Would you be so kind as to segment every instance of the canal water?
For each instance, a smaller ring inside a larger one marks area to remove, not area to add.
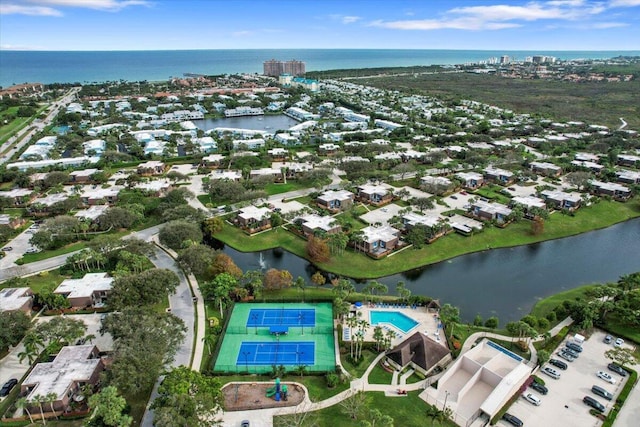
[[[262,116],[248,116],[225,118],[213,119],[191,120],[199,129],[206,131],[218,127],[239,128],[257,130],[262,130],[273,133],[278,130],[286,130],[298,124],[299,122],[285,115],[266,115]]]
[[[478,314],[485,318],[495,315],[499,317],[501,325],[516,320],[529,313],[537,300],[559,292],[592,283],[615,282],[622,275],[640,271],[640,219],[635,219],[604,229],[562,239],[511,248],[497,249],[461,256],[447,261],[399,274],[378,279],[389,287],[389,293],[396,296],[395,285],[402,280],[414,294],[425,295],[459,307],[464,321],[470,321]],[[273,268],[289,270],[294,277],[303,276],[310,284],[310,277],[318,270],[306,260],[279,249],[250,253],[242,253],[226,246],[223,251],[231,256],[242,271]],[[365,283],[356,283],[356,288],[362,288]]]

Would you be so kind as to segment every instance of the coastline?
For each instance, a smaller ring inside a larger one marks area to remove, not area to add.
[[[574,217],[562,215],[561,220],[554,224],[555,228],[565,229],[564,234],[552,228],[553,234],[546,232],[539,236],[532,236],[528,230],[530,226],[528,221],[512,224],[506,229],[493,228],[473,236],[466,237],[455,234],[441,239],[419,250],[407,250],[379,260],[374,260],[361,253],[357,253],[349,250],[339,257],[334,257],[327,263],[314,263],[307,257],[305,249],[306,241],[287,231],[277,229],[251,237],[225,223],[225,229],[213,237],[240,252],[248,253],[279,248],[308,261],[322,271],[354,279],[376,279],[417,269],[447,261],[466,255],[491,250],[523,246],[566,238],[607,228],[617,224],[640,218],[639,196],[628,202],[628,214],[610,221],[601,220],[588,229],[574,230],[564,226],[562,219],[572,220]],[[502,239],[503,243],[489,240],[497,233],[510,233],[510,239]],[[598,205],[617,202],[601,201]],[[470,239],[478,239],[470,245]],[[593,212],[594,216],[600,212]]]

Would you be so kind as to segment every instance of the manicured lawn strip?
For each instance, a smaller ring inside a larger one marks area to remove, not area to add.
[[[46,272],[42,272],[38,274],[24,278],[28,281],[28,285],[34,293],[38,294],[44,291],[52,291],[65,279],[69,277],[61,274],[58,269]],[[6,283],[2,283],[4,284],[0,284],[0,288],[7,287]]]
[[[345,354],[341,354],[341,362],[343,367],[352,375],[357,378],[362,377],[366,370],[376,357],[377,353],[374,352],[367,349],[363,349],[361,362],[357,366],[353,364],[346,359],[349,354],[350,344],[346,343],[345,342],[345,346],[348,352]],[[355,349],[355,343],[354,346]]]
[[[280,380],[283,382],[297,382],[305,385],[308,389],[311,401],[316,402],[324,400],[333,396],[349,388],[349,383],[340,384],[333,389],[329,389],[326,384],[325,376],[308,375],[301,377],[298,375],[286,375]],[[222,385],[232,382],[273,382],[274,380],[268,376],[262,375],[232,375],[228,376],[216,376]]]
[[[413,391],[402,397],[386,397],[383,392],[368,392],[367,395],[369,400],[364,412],[374,408],[378,409],[381,413],[389,415],[394,419],[394,425],[408,427],[448,426],[453,427],[457,425],[451,421],[446,421],[442,424],[435,424],[432,419],[426,417],[426,412],[429,405],[419,398],[419,391]],[[358,424],[360,420],[369,420],[368,414],[364,414],[356,420],[352,420],[344,413],[339,403],[330,407],[316,412],[317,416],[317,427],[351,427]]]
[[[52,250],[43,251],[38,253],[31,254],[27,254],[23,255],[22,259],[24,264],[40,261],[46,259],[80,250],[86,247],[86,241],[81,241],[63,247],[58,249]]]
[[[500,340],[493,338],[486,338],[492,341],[508,350],[509,350],[525,359],[530,360],[531,356],[530,351],[522,351],[519,346],[512,341],[508,341]]]
[[[578,299],[582,299],[587,291],[599,285],[587,285],[581,287],[558,293],[538,301],[531,310],[531,314],[539,318],[545,317],[557,307],[566,300],[570,300],[574,301]],[[558,319],[559,321],[563,319]]]
[[[380,366],[378,363],[375,368],[371,372],[368,378],[368,382],[372,384],[391,384],[393,376],[393,374],[387,371]]]
[[[631,326],[621,323],[617,316],[614,314],[610,314],[607,318],[605,329],[612,333],[634,341],[640,345],[640,329],[636,326]],[[636,349],[636,354],[640,353],[640,349]]]
[[[208,194],[204,194],[196,196],[199,201],[204,205],[207,206],[207,204],[212,203],[211,200],[210,195]]]
[[[569,236],[605,227],[640,216],[640,196],[625,203],[603,200],[589,207],[581,208],[573,217],[556,212],[544,223],[544,232],[536,236],[531,234],[531,222],[526,220],[511,224],[505,229],[487,227],[483,232],[467,237],[454,233],[418,250],[409,249],[390,257],[375,261],[363,254],[348,250],[339,257],[333,257],[328,263],[319,263],[318,267],[328,272],[354,278],[378,278],[449,259],[465,254],[493,248],[511,247]],[[223,230],[214,236],[237,250],[248,252],[270,249],[279,246],[299,256],[305,256],[305,246],[306,242],[290,233],[279,231],[271,231],[250,237],[231,225],[225,224]]]
[[[309,188],[299,182],[292,181],[285,183],[274,183],[265,185],[265,190],[268,195],[272,195],[284,193],[300,189]]]

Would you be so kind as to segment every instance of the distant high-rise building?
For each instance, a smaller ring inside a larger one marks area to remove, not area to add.
[[[294,60],[288,61],[282,61],[271,59],[263,63],[263,74],[267,76],[271,76],[276,77],[282,74],[289,74],[295,76],[300,76],[305,74],[305,63],[301,61]]]
[[[510,57],[507,55],[502,55],[500,58],[500,64],[506,64],[510,63]]]

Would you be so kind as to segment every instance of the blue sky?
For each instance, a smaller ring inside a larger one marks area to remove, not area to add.
[[[640,0],[563,0],[531,1],[507,0],[377,0],[369,1],[335,0],[6,0],[0,0],[0,48],[20,50],[116,50],[292,48],[356,48],[554,50],[640,50]]]

